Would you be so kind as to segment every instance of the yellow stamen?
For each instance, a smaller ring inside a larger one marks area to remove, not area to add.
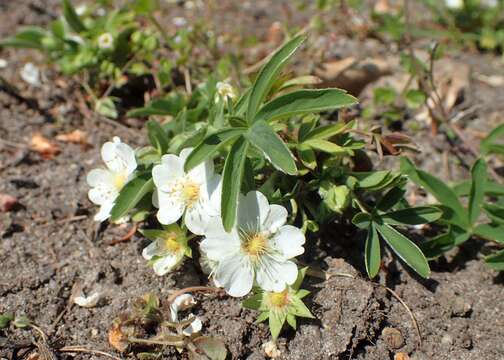
[[[119,192],[124,186],[126,182],[127,178],[127,176],[123,174],[116,174],[114,177],[114,185]]]
[[[162,250],[167,252],[174,253],[178,252],[181,250],[182,246],[178,241],[177,243],[177,238],[176,234],[172,233],[168,233],[166,237],[162,239],[161,244]]]
[[[266,250],[267,244],[267,238],[264,234],[256,233],[246,238],[243,244],[243,249],[248,255],[253,256],[258,256],[262,254]]]
[[[289,304],[289,296],[288,289],[283,290],[285,291],[279,292],[270,293],[268,297],[269,305],[274,308],[280,309],[283,308]]]
[[[200,193],[200,186],[196,183],[191,181],[187,181],[183,186],[182,190],[182,194],[185,202],[187,206],[191,206],[192,205],[199,199]]]

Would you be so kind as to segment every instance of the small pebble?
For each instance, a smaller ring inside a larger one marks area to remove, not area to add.
[[[394,328],[388,327],[387,327],[383,329],[382,333],[382,337],[387,344],[389,348],[393,349],[397,349],[401,348],[404,344],[404,339],[400,331]]]
[[[457,297],[453,302],[451,308],[451,310],[452,316],[457,317],[465,317],[469,315],[472,309],[472,308],[471,304],[467,303],[463,298],[459,297]]]
[[[446,345],[452,345],[453,343],[453,337],[451,335],[447,334],[441,338],[441,344]]]

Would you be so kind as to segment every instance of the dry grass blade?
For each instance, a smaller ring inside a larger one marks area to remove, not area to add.
[[[86,353],[96,355],[100,355],[117,360],[122,360],[122,358],[118,357],[106,352],[99,350],[93,349],[89,349],[82,346],[65,346],[61,348],[58,349],[59,352],[78,353]]]

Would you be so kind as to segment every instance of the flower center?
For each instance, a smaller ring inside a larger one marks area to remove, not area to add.
[[[164,252],[173,253],[180,251],[181,247],[182,247],[180,243],[175,239],[177,239],[176,235],[172,234],[168,234],[166,237],[161,240],[161,247]]]
[[[119,191],[123,188],[126,182],[127,178],[127,176],[123,174],[115,174],[114,179],[114,184],[115,188]]]
[[[243,251],[249,255],[249,256],[256,257],[262,254],[266,251],[267,247],[267,242],[268,238],[262,233],[258,232],[253,234],[245,234],[242,245]]]
[[[182,191],[182,195],[185,202],[187,206],[191,206],[199,199],[200,193],[200,186],[196,183],[192,181],[188,181],[183,184]]]
[[[271,307],[279,309],[283,308],[289,304],[289,296],[288,289],[283,290],[285,291],[279,292],[270,293],[268,297],[268,300]]]

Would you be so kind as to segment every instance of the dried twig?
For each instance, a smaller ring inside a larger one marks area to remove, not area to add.
[[[100,350],[90,349],[80,346],[76,345],[78,346],[65,346],[61,348],[58,349],[59,352],[63,352],[76,353],[80,352],[81,353],[87,353],[96,355],[100,355],[111,358],[117,360],[122,360],[122,359],[111,354]]]

